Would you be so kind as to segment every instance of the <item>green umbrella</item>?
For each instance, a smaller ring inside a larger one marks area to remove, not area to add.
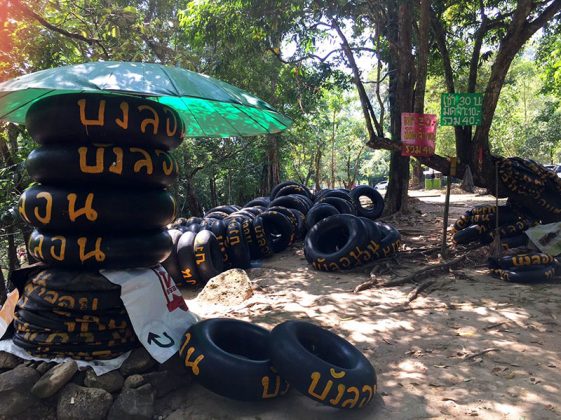
[[[180,68],[148,63],[118,62],[95,62],[49,69],[33,73],[0,83],[0,119],[24,125],[27,110],[32,103],[39,99],[49,96],[67,93],[86,92],[142,96],[174,108],[183,118],[186,127],[185,136],[190,137],[213,137],[250,136],[284,131],[293,122],[279,113],[267,103],[245,91],[214,78]]]

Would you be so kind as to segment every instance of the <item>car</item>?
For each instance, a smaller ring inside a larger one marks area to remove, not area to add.
[[[387,189],[388,183],[389,182],[387,179],[376,184],[374,187],[377,190],[383,190]]]

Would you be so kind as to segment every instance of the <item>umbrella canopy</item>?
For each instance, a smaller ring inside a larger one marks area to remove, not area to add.
[[[176,110],[184,120],[186,137],[214,137],[247,136],[277,133],[286,129],[292,124],[291,120],[277,112],[272,106],[247,92],[229,84],[207,76],[180,68],[148,63],[118,62],[95,62],[49,69],[33,73],[0,83],[0,119],[24,125],[26,112],[31,104],[39,99],[54,95],[79,92],[106,93],[141,96],[164,104]]]

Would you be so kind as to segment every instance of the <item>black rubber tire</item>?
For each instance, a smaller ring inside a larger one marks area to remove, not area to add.
[[[507,250],[515,248],[522,247],[527,245],[529,240],[527,236],[524,234],[506,238],[501,238],[501,245],[503,249],[503,250]]]
[[[196,223],[192,224],[191,224],[185,227],[184,228],[184,232],[190,232],[197,233],[203,229],[201,225],[199,224],[194,224]]]
[[[517,270],[512,269],[508,270],[500,269],[494,270],[494,274],[499,276],[504,281],[520,283],[533,283],[546,282],[552,280],[555,274],[556,266],[554,263],[549,265],[537,266],[531,269]]]
[[[306,230],[305,219],[305,215],[301,212],[295,209],[288,209],[293,215],[295,218],[297,222],[296,228],[295,232],[296,240],[302,240],[305,236],[307,229]]]
[[[300,211],[304,214],[306,214],[308,210],[307,204],[302,201],[295,195],[288,195],[286,196],[282,196],[275,199],[269,204],[269,208],[279,206],[288,208],[292,208],[296,209]]]
[[[500,257],[501,258],[491,257],[488,259],[490,268],[508,269],[519,270],[525,267],[533,268],[539,266],[553,264],[555,260],[553,256],[543,253],[535,251],[531,251],[523,253]]]
[[[123,307],[120,291],[80,292],[57,291],[29,282],[25,287],[22,297],[22,305],[31,310],[40,310],[44,308],[78,311],[88,314],[97,313],[113,309],[119,309]]]
[[[172,155],[162,150],[150,148],[89,145],[79,146],[66,144],[62,145],[53,144],[35,149],[29,154],[25,163],[29,176],[35,181],[50,185],[67,187],[72,186],[102,186],[136,188],[164,188],[173,184],[178,174],[178,164]]]
[[[457,232],[453,236],[453,241],[457,244],[467,244],[475,241],[479,241],[482,237],[488,230],[486,226],[482,225],[471,225]]]
[[[172,240],[173,246],[172,251],[168,257],[161,264],[168,273],[177,284],[182,283],[183,279],[179,265],[177,257],[177,245],[179,240],[183,233],[180,229],[169,229],[168,232]]]
[[[344,191],[338,190],[327,190],[322,194],[321,199],[331,197],[335,197],[346,201],[351,204],[355,203],[354,202],[353,198],[351,197],[350,193]]]
[[[252,231],[254,235],[254,240],[258,247],[259,253],[259,258],[266,258],[271,257],[274,253],[272,246],[272,242],[270,236],[266,234],[263,218],[259,214],[252,222]]]
[[[235,207],[231,205],[222,205],[212,208],[205,213],[205,217],[209,217],[210,212],[211,213],[218,212],[225,213],[228,215],[233,213],[239,210]]]
[[[244,207],[252,207],[257,206],[268,207],[268,206],[270,202],[271,201],[269,197],[258,197],[251,200],[244,205]]]
[[[379,222],[377,223],[373,220],[369,218],[363,217],[358,217],[364,224],[366,228],[369,240],[378,243],[382,241],[383,237],[389,235],[390,231],[384,229],[384,236],[382,233],[381,226],[390,226]]]
[[[246,239],[246,236],[243,231],[242,224],[236,220],[230,220],[227,225],[226,232],[226,249],[228,253],[231,266],[237,268],[249,268],[251,259],[249,246]]]
[[[323,197],[316,203],[325,203],[329,204],[333,206],[338,210],[340,214],[345,214],[356,215],[356,210],[352,202],[339,197],[327,196],[328,197]]]
[[[219,242],[214,234],[208,230],[201,230],[196,236],[194,242],[194,252],[195,260],[199,274],[203,283],[205,283],[212,278],[224,271],[224,264]]]
[[[256,216],[260,214],[264,211],[266,211],[266,208],[255,206],[251,207],[243,207],[241,211],[250,213],[254,216]]]
[[[353,200],[354,207],[358,216],[365,217],[374,220],[378,218],[382,215],[384,208],[384,200],[380,193],[375,189],[366,185],[360,185],[351,190],[350,195]],[[372,201],[372,208],[368,209],[362,207],[360,199],[363,195]]]
[[[173,244],[167,230],[143,231],[139,233],[128,233],[124,235],[61,235],[40,231],[36,229],[31,233],[28,245],[29,252],[38,260],[50,265],[58,267],[80,267],[86,269],[147,267],[153,266],[165,260],[172,251]]]
[[[297,186],[300,185],[300,184],[294,181],[285,181],[273,187],[269,196],[270,200],[271,201],[275,199],[278,192],[280,190],[284,187],[289,185],[293,185]]]
[[[322,220],[313,226],[308,233],[304,242],[304,253],[307,260],[315,269],[323,271],[338,271],[344,269],[349,269],[362,263],[361,255],[362,253],[361,246],[364,246],[368,241],[367,233],[360,219],[352,215],[338,214]]]
[[[231,265],[226,247],[227,247],[226,239],[227,227],[224,221],[216,219],[211,220],[215,220],[206,228],[214,234],[218,241],[223,260],[223,265],[224,269],[228,269]]]
[[[332,205],[328,203],[316,203],[310,210],[306,216],[306,226],[309,231],[316,223],[326,218],[334,215],[339,214],[339,210]]]
[[[16,332],[23,334],[28,333],[33,334],[34,341],[44,342],[49,340],[49,336],[60,338],[64,337],[68,341],[64,344],[88,344],[92,342],[104,342],[115,341],[122,344],[138,340],[132,327],[122,330],[111,330],[84,332],[77,330],[70,332],[66,330],[55,330],[31,323],[22,320],[17,311],[14,315],[14,327]]]
[[[194,242],[197,234],[188,230],[187,232],[183,233],[178,242],[177,247],[177,258],[182,277],[182,282],[178,284],[184,286],[195,287],[202,286],[204,283],[200,275],[195,261],[194,250]]]
[[[258,224],[262,225],[264,230],[270,241],[273,252],[277,253],[285,250],[290,244],[294,233],[294,229],[292,223],[288,217],[281,213],[276,211],[266,211],[257,217],[255,220],[259,220]]]
[[[113,311],[106,311],[102,314],[89,315],[78,312],[67,312],[55,310],[51,308],[44,308],[40,310],[32,310],[24,306],[18,305],[17,316],[24,322],[28,322],[35,325],[58,331],[74,332],[78,331],[87,332],[98,332],[110,330],[122,331],[128,329],[133,328],[125,309],[121,313]],[[65,313],[69,316],[61,315]]]
[[[215,318],[202,321],[190,327],[185,334],[179,353],[180,358],[186,367],[193,375],[194,379],[207,389],[222,396],[242,401],[256,401],[273,398],[288,392],[288,384],[274,372],[269,355],[269,331],[259,326],[243,321],[232,319]]]
[[[252,220],[255,216],[254,212],[246,211],[242,209],[231,214],[230,216],[241,216],[247,219]]]
[[[282,214],[290,220],[291,226],[291,234],[290,238],[289,245],[293,244],[296,241],[297,237],[298,220],[294,213],[291,211],[292,209],[286,207],[280,206],[274,206],[267,209],[267,211],[272,212],[277,212]]]
[[[222,212],[216,211],[212,211],[214,212],[210,212],[205,215],[205,219],[212,218],[222,220],[228,217],[229,215],[229,213]]]
[[[249,217],[240,222],[241,227],[243,236],[244,236],[248,246],[250,254],[250,260],[259,259],[261,254],[253,229],[253,219],[256,217],[252,215],[251,219]]]
[[[35,102],[29,108],[26,115],[26,126],[32,138],[39,144],[68,143],[73,145],[82,144],[108,144],[159,148],[170,150],[180,146],[185,132],[182,119],[175,110],[154,101],[139,97],[97,93],[70,93],[46,97]],[[123,104],[127,104],[128,117],[124,118]]]
[[[278,325],[272,330],[270,338],[270,353],[273,364],[281,376],[297,390],[308,397],[332,407],[353,409],[363,407],[369,403],[377,389],[377,380],[374,368],[365,356],[353,345],[341,337],[327,330],[313,324],[302,321],[287,321]]]
[[[81,270],[73,270],[57,268],[47,268],[29,276],[29,281],[38,286],[43,286],[50,290],[73,292],[107,292],[111,291],[120,293],[121,287],[111,282],[104,276],[95,271]]]
[[[165,190],[148,190],[144,191],[119,189],[67,189],[56,187],[40,185],[35,185],[25,190],[20,197],[18,209],[21,218],[29,224],[40,229],[62,232],[86,232],[105,233],[135,231],[140,227],[144,230],[163,228],[175,218],[175,202],[171,195]]]
[[[309,199],[311,198],[311,193],[308,188],[301,184],[291,185],[287,185],[277,190],[273,199],[283,196],[290,195],[299,195],[304,196]]]
[[[363,253],[371,253],[371,259],[385,258],[399,251],[401,244],[401,237],[399,231],[394,227],[388,224],[376,221],[374,222],[378,227],[381,237],[379,244],[373,241],[371,241]]]

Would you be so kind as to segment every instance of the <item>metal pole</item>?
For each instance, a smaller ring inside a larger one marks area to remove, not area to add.
[[[496,198],[495,202],[496,206],[495,219],[496,219],[495,228],[496,254],[496,256],[498,259],[501,255],[501,244],[499,228],[500,225],[499,220],[499,201],[498,197],[499,193],[499,171],[498,160],[495,164],[495,194]]]
[[[447,185],[444,211],[443,222],[442,240],[441,249],[441,255],[443,259],[446,259],[447,243],[447,232],[449,212],[450,199],[451,189],[452,164],[450,162],[449,169],[447,179]]]

